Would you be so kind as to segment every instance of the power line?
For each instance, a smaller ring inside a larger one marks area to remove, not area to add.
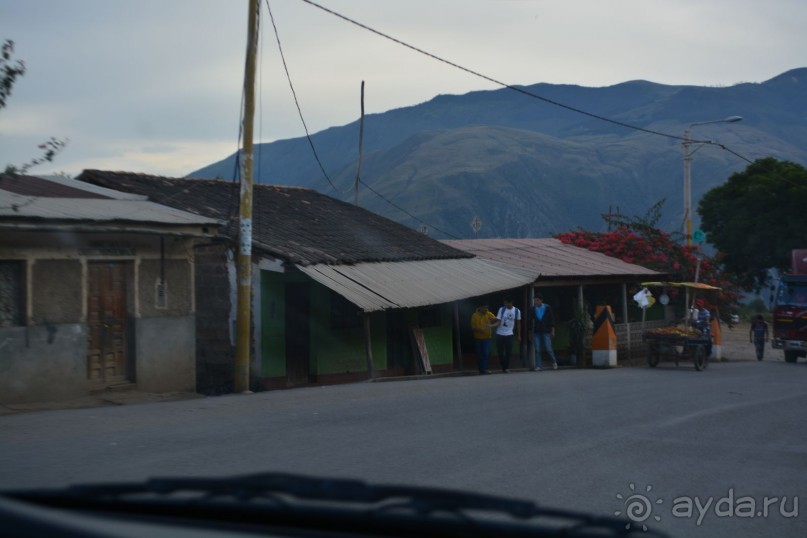
[[[366,187],[377,196],[392,206],[420,223],[430,227],[435,230],[455,239],[463,239],[457,236],[439,228],[422,220],[385,197],[361,179],[359,179],[359,182]]]
[[[306,124],[304,118],[290,75],[289,71],[282,48],[276,24],[270,7],[269,0],[265,0],[274,31],[284,69],[298,112],[301,121],[305,131],[310,147],[322,173],[335,192],[342,194],[346,194],[336,187],[325,170],[323,165],[317,153],[312,139]],[[360,178],[359,182],[380,198],[392,206],[418,222],[446,235],[456,239],[460,238],[433,225],[424,221],[390,200],[374,189]]]
[[[304,119],[297,95],[292,82],[287,64],[280,40],[276,24],[270,7],[269,0],[266,0],[267,9],[270,17],[283,66],[303,128],[315,159],[321,171],[333,190],[340,194],[346,193],[337,188],[325,170],[323,165],[318,155],[310,135],[308,128]]]
[[[354,25],[407,48],[421,54],[482,79],[500,86],[527,96],[570,111],[621,127],[671,139],[685,141],[685,137],[641,127],[623,122],[566,104],[540,95],[520,87],[509,84],[446,59],[375,29],[321,5],[311,0],[300,0],[306,3]],[[693,143],[717,146],[724,150],[749,163],[754,162],[723,144],[710,140],[689,140]]]
[[[664,137],[684,141],[684,137],[641,127],[603,116],[545,97],[516,86],[504,82],[446,59],[391,36],[314,2],[310,0],[301,0],[304,2],[354,25],[421,54],[487,81],[538,100],[602,121],[630,129]],[[711,141],[699,141],[690,142],[709,144],[715,144]]]
[[[753,161],[721,143],[710,140],[693,140],[677,135],[654,130],[627,123],[578,108],[540,95],[520,87],[511,85],[497,79],[461,65],[403,41],[321,5],[311,0],[301,0],[308,4],[358,27],[384,38],[423,55],[477,77],[505,88],[552,105],[601,121],[628,129],[666,138],[698,144],[716,146],[749,163]],[[364,182],[359,181],[374,193],[396,208],[422,223],[428,225],[407,211],[388,200]],[[306,134],[313,150],[313,144],[306,128]],[[432,227],[444,233],[451,235],[437,228]],[[285,58],[283,61],[285,69]]]

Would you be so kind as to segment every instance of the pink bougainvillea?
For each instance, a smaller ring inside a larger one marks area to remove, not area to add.
[[[710,294],[707,300],[714,306],[726,306],[735,303],[740,294],[734,292],[735,287],[730,276],[720,271],[719,257],[711,258],[699,251],[698,247],[681,245],[672,239],[668,233],[657,229],[637,231],[626,226],[620,226],[614,230],[606,232],[592,232],[583,230],[561,233],[554,236],[560,241],[617,258],[625,262],[639,265],[668,275],[664,280],[683,282],[693,282],[698,272],[698,281],[722,288],[722,292]],[[697,266],[700,257],[700,267]]]

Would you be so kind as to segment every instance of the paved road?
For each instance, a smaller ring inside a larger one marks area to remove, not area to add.
[[[113,480],[137,480],[156,475],[226,475],[265,471],[279,471],[466,489],[531,499],[553,506],[610,514],[626,510],[626,497],[639,494],[653,502],[647,526],[685,536],[807,536],[807,433],[803,419],[807,405],[807,363],[745,361],[713,364],[705,372],[695,372],[691,366],[531,372],[410,381],[356,384],[128,406],[26,413],[0,417],[0,483],[3,487],[38,486]],[[702,506],[712,499],[699,524],[695,496]],[[718,516],[739,508],[743,517]],[[765,497],[770,498],[767,517],[761,514]],[[797,507],[804,513],[785,518]]]

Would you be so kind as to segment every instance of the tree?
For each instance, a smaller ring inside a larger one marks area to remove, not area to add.
[[[7,101],[18,78],[24,75],[26,71],[25,63],[20,60],[13,60],[14,42],[10,40],[5,40],[0,48],[0,109],[5,108]],[[11,174],[24,174],[32,167],[45,162],[51,162],[54,158],[67,144],[67,139],[62,140],[52,137],[37,147],[43,152],[41,156],[34,158],[21,166],[7,165],[4,173]]]
[[[24,75],[26,69],[24,62],[20,60],[12,61],[12,56],[14,48],[14,42],[10,40],[6,40],[0,48],[0,109],[4,108],[7,100],[10,95],[17,78]]]
[[[697,246],[688,247],[681,244],[676,236],[654,227],[661,214],[662,201],[652,206],[645,217],[630,217],[618,216],[617,220],[606,218],[616,229],[606,232],[593,232],[582,230],[562,233],[555,236],[563,242],[618,258],[625,262],[635,264],[667,274],[666,280],[683,282],[694,281],[697,271],[698,281],[722,288],[722,292],[714,297],[709,297],[710,303],[722,307],[734,305],[740,295],[733,290],[736,286],[732,278],[721,270],[720,256],[712,258],[700,252]]]
[[[703,196],[697,209],[701,217],[701,228],[706,232],[708,241],[718,249],[725,269],[736,276],[739,283],[746,289],[758,289],[767,283],[769,269],[785,270],[789,267],[790,251],[795,248],[807,248],[807,170],[801,165],[772,158],[764,158],[751,163],[745,171],[734,174],[722,185],[712,189]]]

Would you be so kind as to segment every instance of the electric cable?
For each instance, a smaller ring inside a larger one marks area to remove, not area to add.
[[[545,97],[520,87],[509,84],[492,77],[466,67],[410,44],[357,21],[335,11],[318,4],[312,0],[300,0],[347,22],[430,58],[502,87],[561,108],[605,122],[629,129],[667,138],[684,141],[685,137],[641,127],[591,112]],[[734,153],[723,145],[710,140],[689,140],[693,143],[715,145]],[[738,154],[734,154],[739,157],[746,159]]]
[[[322,173],[334,191],[340,194],[345,194],[347,193],[337,188],[325,170],[316,150],[302,113],[301,106],[297,97],[287,64],[280,40],[275,20],[271,10],[269,0],[266,0],[267,8],[274,31],[279,51],[284,69],[295,103],[302,124],[310,147]],[[420,223],[452,238],[459,239],[457,236],[439,228],[434,225],[424,221],[390,200],[359,178],[359,183],[363,185],[367,188],[374,194],[393,207]]]
[[[297,95],[294,87],[283,51],[276,24],[270,7],[269,0],[266,0],[266,5],[274,31],[275,36],[277,43],[280,56],[290,89],[303,127],[309,144],[313,153],[315,159],[322,173],[334,191],[340,194],[347,194],[337,188],[325,170],[313,143],[307,125],[305,121]]]
[[[388,199],[382,195],[372,187],[359,178],[359,182],[380,198],[392,206],[420,223],[448,236],[454,239],[462,239],[462,238],[450,233],[424,221]]]

